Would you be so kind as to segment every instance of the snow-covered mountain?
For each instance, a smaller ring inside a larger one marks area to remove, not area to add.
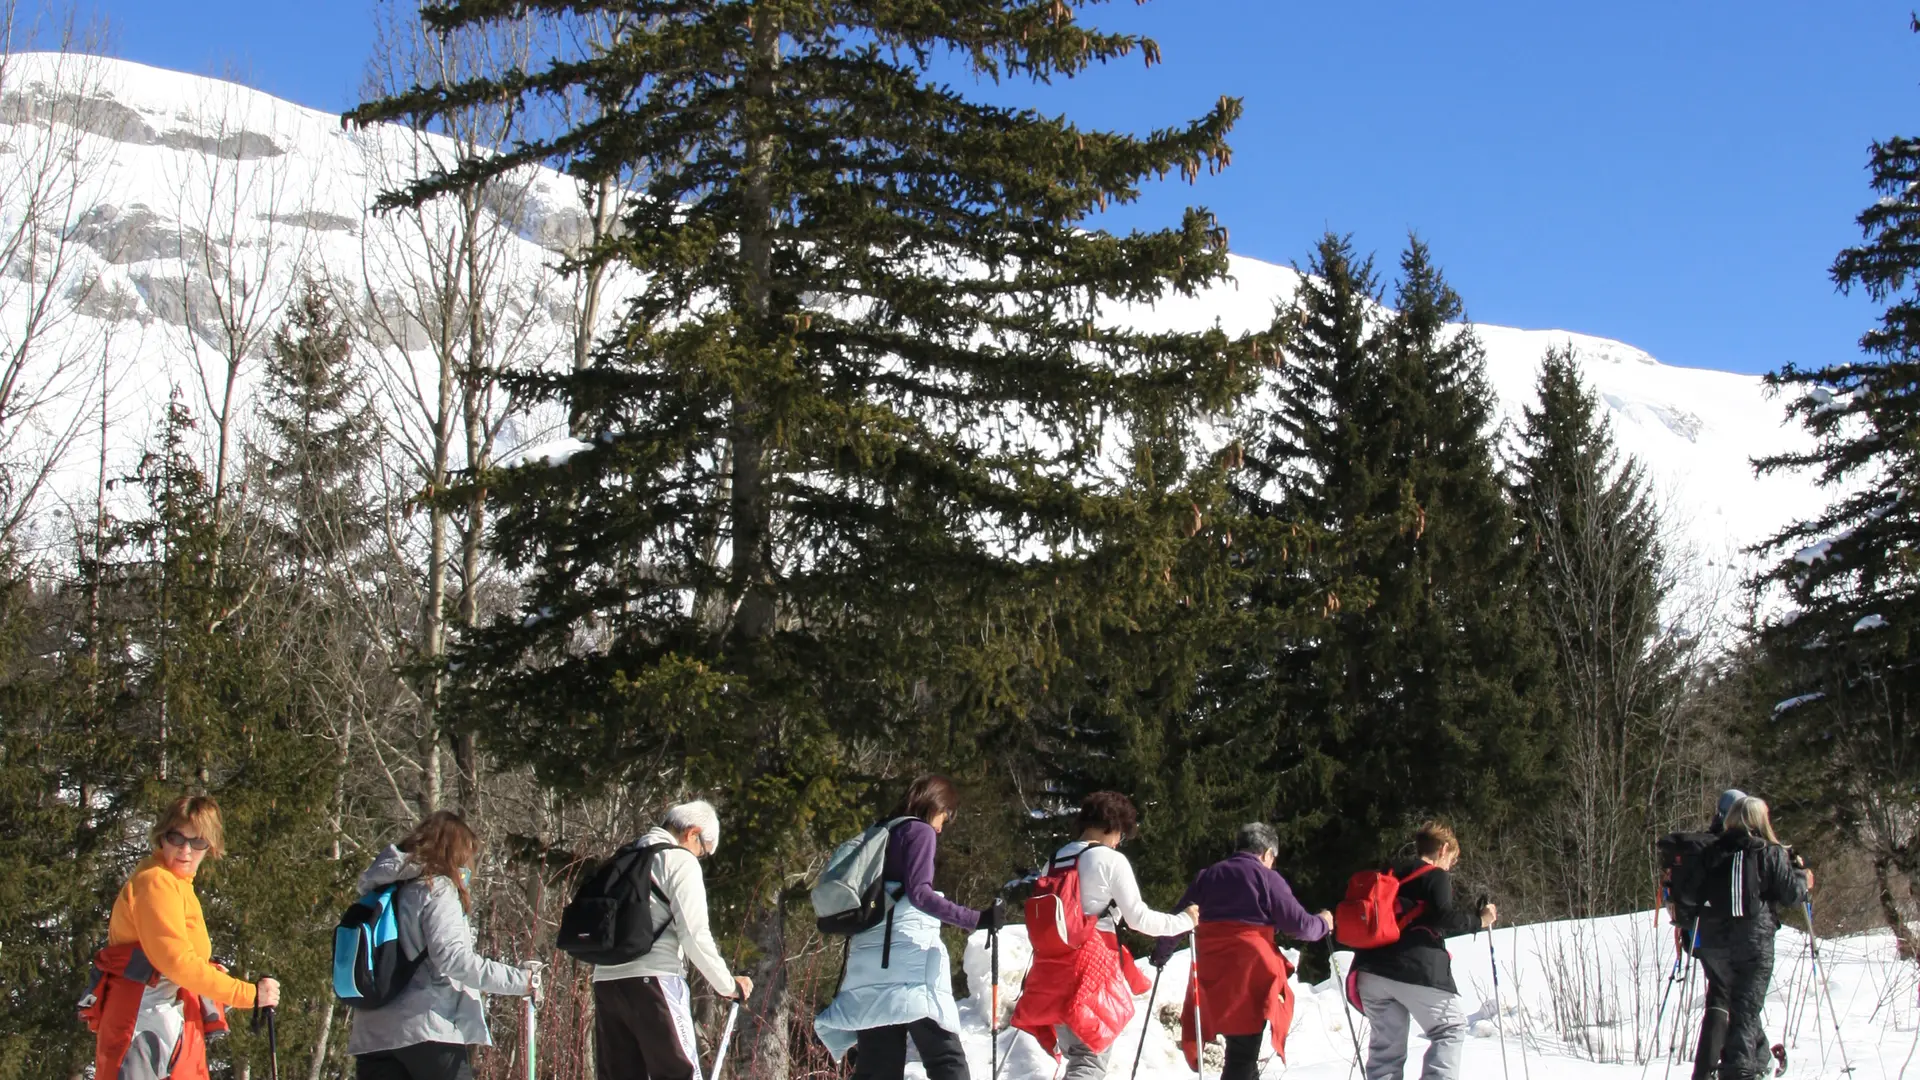
[[[73,399],[36,417],[39,445],[76,433],[52,487],[90,492],[99,454],[99,357],[106,357],[107,456],[131,461],[172,388],[204,415],[226,400],[222,352],[243,357],[232,389],[241,414],[258,356],[301,277],[322,278],[384,345],[392,407],[417,434],[434,410],[430,322],[450,314],[418,299],[460,268],[443,265],[449,219],[371,215],[373,197],[450,147],[392,128],[344,131],[337,118],[233,84],[112,60],[31,54],[10,57],[0,75],[0,232],[36,237],[34,250],[11,255],[0,275],[0,346],[11,352],[37,317],[39,355],[71,361],[48,386]],[[1741,549],[1824,502],[1807,477],[1754,478],[1749,459],[1805,440],[1755,377],[1670,365],[1621,342],[1554,331],[1480,326],[1500,416],[1511,419],[1530,398],[1537,365],[1550,344],[1571,341],[1608,409],[1618,444],[1644,463],[1683,543],[1689,578],[1704,592],[1733,585],[1746,565]],[[570,180],[540,172],[510,207],[487,207],[507,233],[488,253],[493,301],[511,314],[494,349],[521,361],[565,360],[577,320],[574,288],[551,269],[586,221]],[[1121,316],[1146,324],[1244,331],[1264,327],[1298,280],[1290,269],[1236,257],[1231,283]],[[502,454],[552,437],[540,422],[515,417],[494,436]],[[51,160],[66,170],[51,183],[25,184]],[[31,456],[0,432],[0,452]]]

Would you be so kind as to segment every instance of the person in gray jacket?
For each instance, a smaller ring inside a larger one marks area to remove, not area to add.
[[[400,843],[385,849],[358,881],[363,893],[399,882],[407,883],[395,894],[394,905],[402,953],[409,958],[425,955],[403,992],[382,1007],[355,1012],[347,1051],[356,1058],[356,1080],[472,1080],[469,1046],[491,1044],[482,994],[524,996],[538,992],[538,964],[520,968],[478,956],[467,912],[471,905],[469,882],[479,848],[477,837],[459,814],[448,811],[431,813]]]
[[[648,859],[650,919],[658,931],[648,952],[626,964],[596,966],[593,975],[595,1010],[596,1080],[697,1080],[701,1077],[686,968],[689,959],[721,997],[744,999],[752,992],[752,980],[732,975],[711,934],[701,860],[717,851],[720,833],[717,811],[704,800],[672,806],[662,823],[645,834],[640,843],[660,846]]]

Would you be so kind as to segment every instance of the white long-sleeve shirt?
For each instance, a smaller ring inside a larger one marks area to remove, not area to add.
[[[650,950],[634,961],[620,965],[596,966],[592,976],[594,983],[643,976],[686,976],[688,959],[723,996],[732,996],[736,990],[734,979],[711,934],[703,874],[697,856],[678,845],[674,836],[664,828],[654,827],[644,836],[644,842],[676,845],[650,857],[652,880],[668,898],[668,904],[649,891],[650,918],[660,929]]]
[[[1184,935],[1195,927],[1186,914],[1155,912],[1144,900],[1129,860],[1116,850],[1102,845],[1091,845],[1084,841],[1074,841],[1061,848],[1054,856],[1055,863],[1064,863],[1077,856],[1084,914],[1100,916],[1099,929],[1112,932],[1115,928],[1108,909],[1111,904],[1126,925],[1137,932],[1155,937]]]

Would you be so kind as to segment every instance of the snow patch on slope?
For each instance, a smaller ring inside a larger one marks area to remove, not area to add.
[[[114,456],[130,462],[173,385],[191,385],[193,337],[207,338],[208,291],[220,286],[191,255],[209,231],[232,230],[243,258],[271,267],[266,288],[280,298],[293,294],[295,270],[324,278],[353,298],[355,317],[371,319],[405,287],[399,269],[424,270],[422,246],[368,211],[376,195],[446,147],[389,125],[345,132],[334,115],[305,109],[237,85],[116,60],[101,60],[84,148],[109,160],[83,192],[74,230],[99,285],[74,302],[74,334],[109,338],[116,421],[126,434]],[[1754,565],[1744,551],[1791,520],[1811,516],[1825,500],[1805,476],[1754,477],[1750,460],[1808,442],[1756,377],[1667,365],[1619,341],[1560,331],[1480,326],[1497,417],[1509,424],[1532,402],[1539,361],[1553,345],[1571,345],[1605,407],[1621,450],[1642,462],[1674,528],[1683,575],[1699,595],[1725,595]],[[571,286],[555,277],[559,249],[581,236],[586,215],[571,179],[540,171],[508,222],[517,240],[504,259],[512,285],[502,302],[527,320],[526,352],[560,362],[569,352]],[[1232,335],[1266,328],[1300,283],[1292,269],[1235,256],[1230,279],[1191,297],[1176,296],[1111,314],[1144,329],[1221,329]],[[59,93],[55,57],[29,54],[13,57],[0,100],[0,144],[23,139],[27,98]],[[221,168],[271,180],[242,187],[218,215],[193,214],[182,196]],[[563,437],[557,417],[509,424],[502,457]],[[423,334],[403,320],[393,328],[397,367],[428,362]],[[0,192],[0,225],[18,218],[13,192]],[[66,487],[82,492],[90,487],[76,467]],[[17,321],[23,313],[0,309],[0,320]]]

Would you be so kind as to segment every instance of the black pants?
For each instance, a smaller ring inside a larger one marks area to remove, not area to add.
[[[1220,1080],[1257,1080],[1259,1073],[1260,1047],[1264,1032],[1250,1035],[1224,1035],[1226,1047],[1225,1061]]]
[[[1705,984],[1704,1013],[1694,1059],[1693,1080],[1714,1080],[1719,1074],[1730,1021],[1730,989],[1702,965]],[[1765,1063],[1771,1052],[1770,1045],[1763,1031],[1756,1026],[1755,1062]]]
[[[474,1080],[467,1044],[430,1043],[417,1044],[389,1051],[383,1051],[356,1056],[356,1080]]]
[[[1728,952],[1702,950],[1698,955],[1707,981],[1706,1012],[1696,1056],[1695,1077],[1710,1076],[1717,1058],[1719,1080],[1749,1080],[1760,1075],[1769,1061],[1768,1043],[1762,1027],[1762,1014],[1771,979],[1773,960],[1770,939],[1765,949]],[[1716,1035],[1720,1044],[1712,1045]]]
[[[653,976],[639,976],[593,983],[595,1019],[595,1080],[692,1080],[697,1072],[688,990],[684,979]]]
[[[948,1031],[931,1019],[922,1019],[908,1024],[858,1030],[852,1080],[900,1080],[905,1072],[907,1040],[910,1036],[919,1052],[929,1080],[968,1080],[969,1072],[963,1047],[957,1034]]]

